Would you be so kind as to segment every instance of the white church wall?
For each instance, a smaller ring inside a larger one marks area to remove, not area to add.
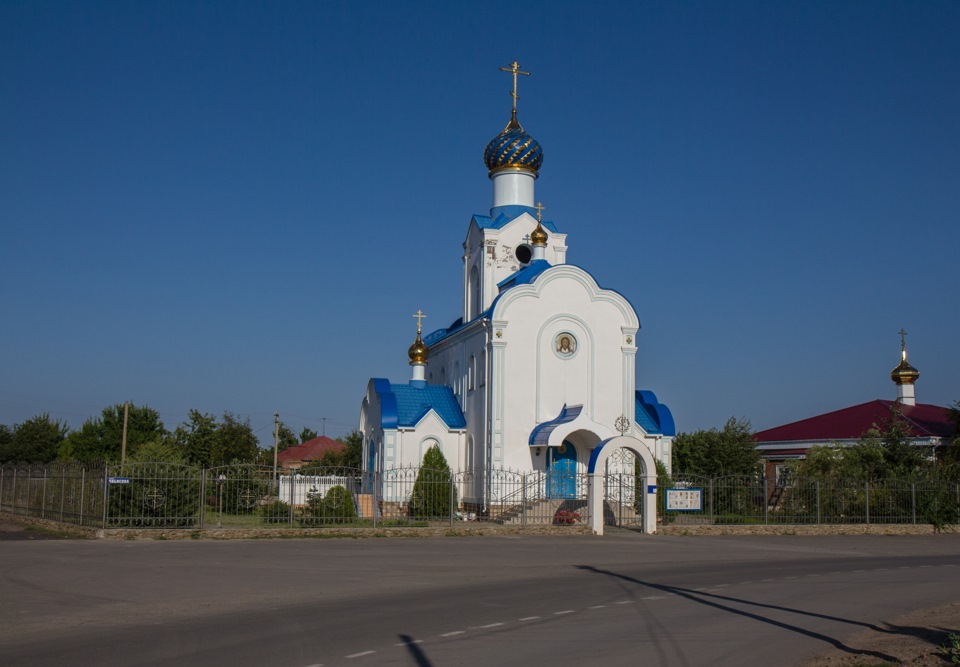
[[[638,324],[631,306],[618,294],[598,289],[590,276],[574,266],[553,267],[532,285],[514,287],[494,313],[502,323],[502,364],[510,373],[496,379],[502,407],[503,464],[527,470],[542,463],[531,459],[528,437],[534,425],[557,418],[564,406],[582,405],[590,420],[611,430],[617,417],[626,414],[632,421],[633,389],[625,376],[624,347],[633,355],[633,340]],[[558,342],[564,333],[573,337],[576,349],[571,352],[557,351]],[[578,447],[578,463],[583,466],[587,452]],[[631,344],[626,343],[625,331],[629,333]]]

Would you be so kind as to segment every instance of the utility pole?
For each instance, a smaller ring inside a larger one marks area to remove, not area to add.
[[[121,465],[125,464],[127,437],[128,416],[129,410],[129,401],[125,401],[124,406],[124,411],[122,435]]]
[[[322,436],[325,436],[325,427],[326,417],[322,417]]]
[[[274,486],[278,489],[277,467],[278,463],[278,441],[279,419],[279,411],[274,413],[275,420],[274,443]]]

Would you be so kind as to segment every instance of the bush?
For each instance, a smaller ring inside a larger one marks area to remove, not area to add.
[[[264,523],[271,524],[284,524],[289,522],[290,516],[290,504],[278,499],[266,504],[261,507],[261,515]]]
[[[409,512],[411,516],[421,518],[448,518],[457,506],[457,494],[450,469],[440,448],[435,445],[427,450],[415,481],[409,504]]]
[[[356,520],[358,515],[352,495],[344,486],[338,485],[329,489],[325,497],[314,487],[307,494],[307,505],[301,512],[300,521],[301,525],[344,523],[352,523]]]

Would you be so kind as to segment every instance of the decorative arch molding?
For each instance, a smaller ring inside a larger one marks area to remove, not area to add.
[[[643,533],[652,534],[656,532],[657,475],[654,457],[646,445],[640,440],[630,436],[617,436],[603,441],[593,450],[588,467],[588,505],[590,512],[590,528],[595,535],[603,535],[603,507],[604,471],[606,462],[613,452],[621,448],[625,448],[632,452],[641,462],[642,467],[643,509]]]
[[[591,300],[610,303],[620,311],[624,326],[639,329],[640,325],[638,317],[631,303],[617,291],[600,287],[592,275],[581,268],[570,264],[564,264],[551,267],[538,276],[533,283],[515,286],[498,296],[494,301],[491,312],[490,320],[506,319],[505,312],[513,302],[528,296],[539,296],[549,284],[557,280],[570,279],[581,285],[587,293]]]

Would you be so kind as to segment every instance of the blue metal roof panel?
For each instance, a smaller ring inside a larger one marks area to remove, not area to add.
[[[466,428],[466,422],[459,404],[450,387],[430,385],[423,387],[415,387],[408,384],[393,384],[389,387],[396,398],[397,412],[397,422],[400,427],[414,427],[431,408],[449,428],[457,429]]]
[[[635,422],[648,434],[660,434],[666,436],[675,436],[676,432],[674,420],[671,412],[667,406],[659,402],[655,394],[648,390],[636,390]]]
[[[547,446],[550,436],[555,429],[561,425],[572,421],[578,417],[582,412],[583,406],[572,406],[568,408],[565,404],[558,417],[552,420],[537,425],[532,431],[529,437],[529,446]]]

